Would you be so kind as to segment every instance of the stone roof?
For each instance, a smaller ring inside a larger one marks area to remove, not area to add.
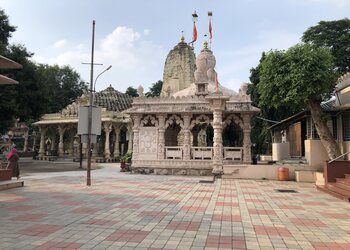
[[[96,93],[94,97],[94,103],[99,106],[103,108],[106,108],[107,111],[111,111],[120,112],[129,108],[131,108],[132,104],[132,97],[126,94],[120,92],[116,90],[110,85],[109,87],[102,91]]]

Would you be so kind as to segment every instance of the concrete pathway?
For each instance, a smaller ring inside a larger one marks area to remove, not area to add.
[[[86,187],[85,172],[79,171],[28,174],[23,177],[26,187],[0,191],[0,249],[180,249],[350,249],[350,204],[339,200],[316,190],[312,184],[300,184],[293,182],[241,180],[218,180],[214,184],[198,182],[202,179],[209,179],[209,177],[158,176],[152,175],[134,175],[127,173],[120,173],[117,164],[105,164],[104,168],[92,171],[92,187]],[[275,189],[295,190],[296,193],[279,193]]]

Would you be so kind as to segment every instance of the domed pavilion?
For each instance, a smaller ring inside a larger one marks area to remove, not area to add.
[[[101,125],[102,129],[101,134],[98,139],[97,143],[92,144],[92,158],[96,161],[113,161],[120,155],[132,150],[132,128],[130,118],[124,111],[131,107],[132,99],[129,95],[120,92],[109,86],[105,90],[95,93],[93,99],[93,104],[102,108],[101,119]],[[42,119],[34,124],[39,127],[40,133],[40,138],[39,159],[50,159],[54,156],[73,158],[80,158],[80,150],[86,158],[87,152],[87,143],[80,144],[80,138],[77,134],[79,106],[88,105],[88,96],[84,94],[83,95],[71,104],[70,104],[59,113],[47,114],[42,117]],[[33,145],[37,144],[34,141]]]

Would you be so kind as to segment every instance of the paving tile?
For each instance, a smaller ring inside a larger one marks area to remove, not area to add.
[[[107,164],[105,169],[93,171],[93,186],[86,188],[80,172],[40,176],[41,178],[27,177],[25,188],[0,192],[0,225],[7,225],[6,228],[0,227],[1,249],[35,249],[64,248],[68,244],[75,244],[71,248],[91,249],[209,249],[350,249],[350,209],[346,203],[315,190],[312,184],[289,182],[242,180],[218,180],[212,184],[199,183],[200,177],[188,177],[145,175],[133,175],[119,172]],[[299,192],[295,194],[277,194],[274,189],[294,189]]]

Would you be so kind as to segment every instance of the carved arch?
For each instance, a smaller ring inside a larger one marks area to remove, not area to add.
[[[236,114],[232,114],[228,116],[223,123],[223,129],[225,128],[233,122],[238,125],[242,129],[244,129],[244,125],[242,119],[238,116]]]
[[[141,127],[143,127],[147,126],[148,122],[149,123],[154,127],[158,127],[158,122],[155,117],[151,115],[148,115],[144,117],[141,121]]]
[[[179,116],[175,115],[173,115],[169,117],[166,122],[165,127],[166,128],[168,128],[171,124],[176,123],[178,125],[182,128],[184,127],[184,123]]]
[[[194,126],[198,124],[202,124],[204,123],[211,124],[212,122],[212,120],[206,115],[202,114],[195,119],[191,121],[190,129],[193,129]]]

